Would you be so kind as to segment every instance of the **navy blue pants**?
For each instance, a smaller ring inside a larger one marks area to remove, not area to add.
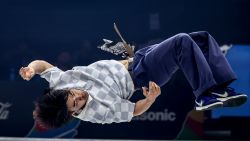
[[[203,31],[199,32],[194,32],[189,34],[183,33],[178,34],[161,42],[161,43],[146,47],[141,49],[136,52],[134,58],[134,62],[132,68],[134,82],[137,88],[144,86],[148,86],[149,81],[155,81],[160,87],[167,83],[178,69],[181,69],[193,90],[194,95],[197,97],[208,89],[213,87],[227,82],[231,82],[236,79],[236,76],[228,62],[222,53],[217,43],[213,37],[207,32]]]

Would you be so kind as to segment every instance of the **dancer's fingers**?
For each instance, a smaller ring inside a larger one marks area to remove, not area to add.
[[[152,81],[150,81],[149,84],[149,93],[151,93],[155,91],[154,85]]]
[[[26,72],[24,68],[22,67],[19,72],[19,73],[24,80],[26,77]]]
[[[23,67],[21,67],[19,71],[19,73],[22,77],[23,73]]]
[[[157,92],[158,96],[161,92],[159,85],[157,85],[154,81],[153,84],[156,94]]]
[[[148,89],[146,87],[142,87],[143,91],[143,94],[146,98],[148,95]]]

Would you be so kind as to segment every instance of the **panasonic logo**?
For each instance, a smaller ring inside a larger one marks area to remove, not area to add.
[[[164,109],[164,111],[160,112],[146,112],[143,114],[139,116],[134,117],[133,120],[146,121],[167,121],[174,122],[176,119],[176,113],[172,112],[169,112],[168,109]]]

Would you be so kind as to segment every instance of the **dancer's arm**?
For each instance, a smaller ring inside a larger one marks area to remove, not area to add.
[[[30,80],[35,74],[39,74],[48,69],[52,67],[54,67],[54,66],[47,62],[42,60],[34,60],[36,61],[32,61],[27,67],[22,67],[19,72],[19,73],[24,80]]]
[[[153,82],[149,82],[149,90],[148,92],[147,88],[143,88],[143,93],[146,98],[138,101],[139,102],[136,102],[134,111],[133,115],[136,116],[140,115],[147,111],[151,106],[154,102],[155,100],[161,93],[160,87],[155,83]]]

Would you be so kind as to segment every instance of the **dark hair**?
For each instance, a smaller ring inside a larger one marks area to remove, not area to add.
[[[43,95],[36,100],[35,103],[35,114],[36,112],[35,120],[47,128],[57,128],[63,125],[71,119],[71,114],[68,110],[68,108],[66,104],[68,98],[69,92],[69,90],[46,90],[44,95]]]

